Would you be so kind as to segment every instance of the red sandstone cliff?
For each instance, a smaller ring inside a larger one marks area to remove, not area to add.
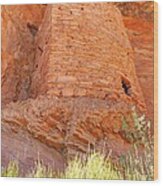
[[[147,111],[147,116],[152,122],[153,124],[154,112],[154,58],[154,3],[152,2],[139,2],[133,3],[116,3],[115,4],[120,10],[122,12],[124,24],[127,30],[127,31],[131,45],[134,51],[134,59],[137,76],[143,93],[146,105]]]
[[[8,103],[12,101],[23,100],[28,98],[29,91],[31,78],[31,74],[33,70],[34,52],[34,39],[44,15],[45,5],[17,5],[19,6],[13,5],[8,6],[2,6],[2,15],[1,13],[2,21],[2,73],[1,77],[2,81],[2,104]]]
[[[148,66],[148,62],[141,54],[143,46],[138,44],[137,39],[143,39],[138,35],[134,35],[149,27],[143,26],[139,31],[138,27],[134,27],[140,20],[136,17],[122,17],[121,13],[114,5],[105,3],[79,4],[37,5],[11,6],[2,6],[2,101],[3,105],[2,118],[2,164],[14,157],[16,152],[21,152],[18,157],[22,166],[26,167],[37,159],[35,149],[31,148],[31,145],[37,146],[37,151],[41,154],[41,158],[46,162],[54,160],[54,167],[62,169],[67,158],[77,153],[84,153],[91,149],[105,150],[106,155],[112,148],[114,156],[118,156],[128,150],[131,142],[125,139],[121,132],[122,118],[125,118],[132,128],[132,119],[130,115],[134,105],[139,113],[145,113],[145,107],[143,95],[153,84],[149,71],[151,72],[152,65],[146,73],[141,70],[138,64],[143,61],[143,64]],[[145,96],[149,116],[152,117],[152,102]],[[142,78],[145,74],[150,81],[148,85],[143,84]],[[151,48],[152,46],[147,36],[147,40],[143,40],[144,44],[148,43]],[[30,154],[22,153],[24,149],[28,150]],[[143,25],[148,25],[146,18],[143,23]],[[144,93],[142,95],[139,83],[139,81]],[[150,89],[149,94],[149,98],[153,96]],[[125,9],[120,8],[122,15]],[[24,166],[21,161],[25,161]],[[50,154],[55,153],[54,157]],[[12,136],[13,140],[9,137]]]

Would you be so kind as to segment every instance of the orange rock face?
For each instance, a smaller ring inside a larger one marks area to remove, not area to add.
[[[2,54],[2,100],[3,104],[2,119],[2,154],[3,152],[2,161],[6,162],[10,158],[7,144],[11,143],[11,150],[15,145],[23,132],[25,139],[29,139],[29,143],[24,144],[29,151],[31,151],[30,144],[36,144],[43,160],[47,150],[47,158],[45,162],[52,161],[51,151],[57,151],[55,159],[60,163],[55,166],[62,170],[64,162],[68,158],[78,153],[85,153],[93,149],[105,151],[106,155],[112,148],[113,156],[118,156],[124,153],[129,149],[131,142],[126,139],[122,134],[122,120],[124,117],[132,129],[133,124],[131,113],[134,106],[138,113],[146,113],[146,107],[139,83],[135,69],[135,61],[134,52],[131,46],[137,46],[132,38],[134,34],[129,32],[130,28],[134,29],[125,16],[125,24],[128,29],[128,34],[123,23],[123,18],[120,11],[113,4],[107,3],[93,3],[89,4],[76,4],[36,5],[24,6],[22,10],[20,6],[2,7],[2,25],[3,29]],[[32,152],[30,156],[23,156],[23,160],[30,158],[34,160]],[[15,140],[11,141],[7,135],[11,133]],[[13,36],[8,41],[6,37],[9,33]],[[22,151],[18,143],[18,150]],[[12,19],[8,15],[14,15]],[[21,147],[24,141],[22,136],[22,142]],[[19,27],[15,27],[18,23]],[[23,38],[19,35],[23,34]],[[39,12],[34,14],[34,11]],[[19,157],[20,162],[22,157]]]
[[[2,77],[2,104],[10,103],[8,102],[12,101],[23,100],[28,98],[29,90],[31,79],[31,73],[33,70],[33,62],[35,54],[34,53],[34,38],[40,24],[42,20],[44,14],[45,6],[43,5],[21,5],[17,6],[12,5],[10,6],[2,6]],[[34,13],[37,12],[37,14]]]
[[[147,116],[152,122],[153,124],[154,112],[154,78],[154,3],[152,2],[138,2],[136,3],[125,3],[127,4],[121,3],[117,4],[117,5],[120,9],[123,15],[123,19],[125,26],[127,29],[128,36],[134,51],[134,59],[137,76],[143,93],[146,105],[147,111]]]

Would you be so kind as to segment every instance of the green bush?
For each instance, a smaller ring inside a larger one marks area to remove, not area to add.
[[[38,162],[34,165],[36,166],[32,169],[31,173],[26,177],[41,178],[51,178],[55,177],[54,174],[53,170],[51,168],[47,167],[42,163],[41,162],[39,159]]]
[[[112,164],[111,160],[107,161],[105,159],[103,155],[94,152],[89,156],[88,157],[87,161],[85,162],[82,161],[81,158],[76,157],[73,161],[70,161],[67,168],[61,177],[64,178],[73,178],[98,179],[122,179],[122,177],[116,167]]]
[[[18,177],[19,175],[19,169],[18,162],[13,160],[11,161],[10,161],[7,167],[8,168],[5,168],[2,172],[2,177]]]

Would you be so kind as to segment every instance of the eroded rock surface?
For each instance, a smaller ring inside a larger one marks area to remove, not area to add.
[[[119,101],[116,102],[116,103],[99,99],[91,98],[87,97],[69,98],[45,97],[41,96],[34,100],[33,99],[29,99],[26,101],[14,103],[9,104],[3,111],[2,120],[3,124],[17,125],[21,128],[23,128],[31,134],[35,138],[46,144],[50,147],[56,148],[60,153],[66,157],[68,155],[75,155],[75,153],[86,153],[91,148],[90,150],[96,149],[100,150],[104,149],[108,154],[111,149],[113,149],[113,155],[120,155],[129,146],[130,142],[125,139],[121,134],[122,124],[122,119],[124,115],[128,116],[126,119],[128,123],[132,123],[132,117],[129,117],[131,113],[131,107],[134,105]],[[109,148],[103,148],[106,144]]]
[[[53,157],[50,153],[54,153],[54,159],[60,163],[56,164],[56,168],[62,169],[64,162],[68,158],[73,156],[77,153],[85,153],[93,149],[101,150],[107,154],[112,150],[113,156],[116,157],[126,153],[132,143],[125,138],[122,133],[122,120],[124,117],[130,127],[133,128],[132,108],[135,107],[138,113],[145,113],[146,109],[143,97],[135,70],[134,55],[123,21],[121,13],[114,5],[106,3],[93,3],[89,4],[62,4],[44,6],[34,5],[38,13],[38,16],[27,17],[25,22],[19,25],[25,28],[24,41],[18,38],[19,30],[12,31],[13,25],[7,26],[11,18],[4,12],[9,10],[15,15],[21,11],[19,5],[10,10],[10,7],[3,7],[3,38],[10,32],[16,37],[16,41],[11,36],[11,41],[3,40],[2,61],[2,91],[4,104],[2,114],[2,157],[2,161],[7,162],[8,154],[8,149],[6,144],[11,143],[11,154],[15,153],[14,149],[16,142],[18,146],[26,145],[29,152],[30,158],[33,158],[33,151],[30,145],[35,144],[41,152],[41,156],[45,162],[51,161]],[[22,49],[20,51],[17,46],[10,46],[14,52],[9,53],[7,47],[8,43],[16,42],[20,40]],[[16,50],[19,60],[19,64],[13,61]],[[21,64],[26,64],[27,72],[22,70]],[[15,140],[10,141],[8,133],[12,135]],[[23,58],[22,51],[26,51],[26,46],[28,49]],[[22,131],[22,143],[18,142],[21,136]],[[29,143],[25,144],[26,139],[29,139]],[[16,149],[21,152],[22,147]],[[44,158],[47,150],[47,159]],[[10,53],[11,61],[8,56]],[[33,10],[26,6],[32,12]],[[22,57],[18,56],[22,53]],[[17,69],[16,73],[13,69]],[[10,69],[13,73],[9,73]],[[25,85],[21,82],[25,81]],[[8,73],[12,75],[7,76]],[[19,159],[21,163],[21,156]],[[26,41],[30,38],[29,42]]]
[[[121,10],[123,17],[124,24],[127,29],[128,36],[134,51],[134,59],[137,76],[143,93],[146,105],[147,111],[147,116],[152,122],[153,124],[154,112],[154,58],[154,2],[135,2],[137,3],[131,2],[133,3],[116,3],[116,6]]]
[[[11,5],[7,6],[2,6],[2,15],[1,13],[2,21],[2,73],[1,77],[2,81],[2,104],[6,104],[12,101],[23,100],[28,98],[29,91],[31,80],[31,74],[33,70],[33,63],[35,54],[34,51],[35,47],[34,46],[34,38],[37,33],[39,25],[41,24],[46,6],[44,5]]]
[[[31,172],[35,169],[36,165],[37,165],[38,161],[42,163],[46,166],[49,167],[49,166],[55,171],[63,171],[66,164],[64,157],[55,149],[50,147],[36,139],[34,139],[32,135],[27,131],[25,127],[17,125],[15,122],[15,125],[12,119],[11,123],[4,123],[6,124],[2,126],[1,134],[2,132],[2,143],[1,147],[2,151],[1,160],[1,165],[2,171],[11,160],[15,160],[18,161],[19,165],[20,175],[18,176],[26,176],[30,177]]]

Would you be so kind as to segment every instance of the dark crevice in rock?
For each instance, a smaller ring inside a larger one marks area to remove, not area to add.
[[[38,48],[42,55],[43,51],[43,50],[39,45]]]
[[[131,96],[131,86],[128,82],[123,79],[122,78],[121,85],[122,83],[122,87],[124,91],[127,96]]]
[[[27,23],[27,27],[32,35],[33,36],[35,36],[38,30],[38,27],[30,23]]]

